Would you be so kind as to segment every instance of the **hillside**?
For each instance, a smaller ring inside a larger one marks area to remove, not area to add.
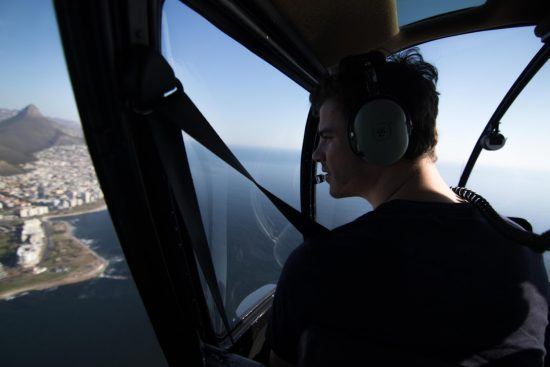
[[[5,120],[0,123],[0,161],[4,161],[0,166],[0,175],[11,174],[17,169],[16,165],[34,160],[34,153],[50,147],[56,145],[83,144],[83,138],[65,132],[66,128],[53,120],[42,115],[39,109],[33,105],[29,105],[14,116]]]
[[[4,161],[0,161],[0,175],[11,175],[20,174],[24,172],[24,170],[15,165],[10,164]]]

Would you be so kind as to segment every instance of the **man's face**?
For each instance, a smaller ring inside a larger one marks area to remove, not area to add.
[[[347,132],[347,120],[341,104],[336,100],[331,98],[324,102],[320,109],[320,118],[318,130],[319,138],[319,143],[312,156],[313,160],[322,164],[323,170],[328,173],[327,178],[327,182],[330,186],[330,193],[332,197],[339,198],[353,196],[359,196],[366,188],[364,179],[368,164],[352,152],[348,141]]]

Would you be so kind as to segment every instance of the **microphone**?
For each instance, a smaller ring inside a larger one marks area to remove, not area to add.
[[[325,182],[326,180],[327,174],[319,174],[315,176],[315,184],[319,184]]]

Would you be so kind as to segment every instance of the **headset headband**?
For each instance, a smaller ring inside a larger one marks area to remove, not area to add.
[[[370,60],[366,60],[364,64],[365,72],[366,83],[366,87],[367,93],[371,96],[379,95],[378,78],[376,72],[376,70],[373,64]]]

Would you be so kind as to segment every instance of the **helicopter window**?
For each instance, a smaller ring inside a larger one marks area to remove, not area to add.
[[[533,27],[516,28],[486,31],[445,38],[425,43],[419,46],[420,51],[424,58],[438,69],[439,77],[437,88],[440,93],[439,108],[437,123],[439,140],[436,150],[438,159],[436,164],[445,181],[450,185],[457,185],[462,171],[481,131],[504,96],[519,74],[540,48],[540,41],[533,35]],[[335,199],[328,194],[328,185],[324,183],[316,186],[316,219],[327,228],[334,228],[352,220],[372,209],[364,199],[355,198]],[[497,62],[499,67],[495,68]]]
[[[181,81],[187,94],[246,168],[259,183],[294,207],[300,209],[300,157],[306,118],[309,108],[307,92],[274,68],[220,31],[182,3],[174,0],[167,0],[163,7],[162,51]],[[287,256],[302,241],[302,237],[254,185],[184,133],[184,141],[203,222],[228,319],[233,327],[256,305],[273,290]],[[224,329],[215,309],[210,305],[215,330],[221,333]]]
[[[550,136],[550,127],[547,102],[550,97],[550,64],[547,62],[526,86],[502,118],[498,129],[507,139],[502,149],[491,151],[483,150],[480,155],[468,182],[467,186],[482,195],[494,206],[496,210],[507,216],[520,217],[528,220],[531,224],[535,233],[541,233],[550,229],[550,197],[548,193],[548,188],[550,184],[550,166],[548,158],[550,154],[550,146],[547,141]]]
[[[453,1],[436,1],[436,2],[429,0],[416,1],[406,0],[396,0],[399,27],[428,18],[435,16],[441,15],[446,13],[483,5],[487,1],[483,0],[470,0],[457,2]]]
[[[85,141],[66,66],[52,1],[19,1],[0,3],[0,125],[0,297],[2,365],[11,366],[49,365],[62,366],[87,365],[146,365],[165,366],[166,362],[135,285],[110,218]]]
[[[481,131],[508,90],[525,67],[540,48],[540,41],[534,36],[532,27],[495,30],[463,35],[434,41],[421,45],[420,49],[425,58],[436,66],[439,73],[438,90],[440,94],[439,112],[437,122],[439,143],[436,148],[438,168],[448,185],[457,185],[462,171],[477,140]],[[494,67],[498,62],[498,68]]]

